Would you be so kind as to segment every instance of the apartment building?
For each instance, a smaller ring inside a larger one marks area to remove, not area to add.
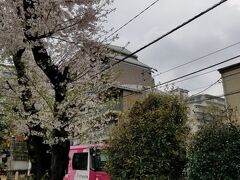
[[[154,86],[154,80],[152,74],[153,68],[141,62],[136,55],[132,55],[134,56],[129,57],[123,61],[116,65],[112,66],[112,70],[115,81],[115,84],[113,88],[114,94],[117,100],[112,106],[115,111],[120,113],[129,110],[136,101],[142,99],[146,95],[148,91],[144,91]],[[117,124],[117,118],[113,118],[108,123],[103,129],[94,130],[94,133],[88,134],[88,138],[82,142],[77,138],[74,138],[73,143],[74,145],[82,143],[90,143],[98,141],[103,141],[108,139],[110,134],[112,130]],[[127,49],[117,46],[109,45],[110,52],[109,59],[111,65],[126,57],[133,53]]]
[[[226,99],[215,96],[207,94],[201,94],[194,96],[190,97],[189,101],[188,102],[190,112],[189,113],[189,119],[191,127],[193,132],[196,132],[200,126],[209,122],[214,121],[218,119],[222,119],[226,117],[225,102],[225,100]]]
[[[175,88],[177,89],[173,89],[171,92],[172,94],[177,95],[184,99],[188,99],[189,97],[189,93],[188,95],[189,91],[188,90],[180,88]]]
[[[218,70],[220,72],[223,82],[224,95],[225,95],[227,107],[228,109],[228,114],[232,119],[237,121],[240,122],[240,63],[237,63],[230,66],[225,67]]]
[[[201,94],[193,96],[189,96],[188,92],[190,91],[181,88],[177,88],[173,90],[170,92],[183,98],[188,103],[189,111],[188,117],[189,117],[188,123],[193,133],[197,131],[199,128],[199,126],[217,119],[217,118],[221,119],[226,117],[225,99],[215,96],[207,94]]]
[[[120,106],[119,104],[120,111],[125,111],[129,109],[135,102],[137,100],[143,98],[143,97],[146,93],[146,92],[142,90],[150,88],[155,85],[154,84],[154,80],[152,76],[152,72],[154,69],[138,60],[138,56],[134,55],[133,55],[115,66],[113,66],[113,70],[115,77],[119,94]],[[126,57],[132,53],[128,49],[117,46],[112,45],[108,47],[112,50],[111,64],[112,63],[114,63]]]

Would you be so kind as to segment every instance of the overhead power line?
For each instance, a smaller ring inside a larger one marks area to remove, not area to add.
[[[188,90],[190,89],[186,89],[190,92],[192,92],[206,88],[210,86],[215,83],[217,82],[215,80],[213,84],[212,82],[209,86],[209,84],[207,85],[196,88],[192,89]],[[219,85],[221,81],[220,80],[218,84],[214,84],[216,85]],[[197,94],[197,93],[196,92],[196,94]]]
[[[203,93],[204,92],[213,86],[214,86],[220,83],[221,81],[220,82],[221,78],[223,81],[223,78],[227,78],[232,76],[240,74],[240,72],[235,72],[237,73],[230,74],[226,76],[222,77],[212,84],[210,85],[205,89],[200,92],[197,93],[191,96],[191,97],[196,96]],[[217,98],[221,97],[235,94],[240,93],[240,89],[238,89],[234,91],[225,95],[217,96]],[[223,82],[226,82],[231,81],[236,79],[240,79],[240,77],[233,77],[235,78],[228,79]],[[206,100],[205,98],[204,100]],[[196,102],[195,100],[194,102]]]
[[[206,90],[202,90],[204,91],[198,94],[201,94],[207,90],[214,86],[221,85],[221,83],[220,85],[221,81],[217,83],[212,86],[211,85],[213,84],[205,86],[204,86],[197,88],[188,90],[189,89],[187,89],[189,92],[193,92],[204,88],[208,88]],[[211,87],[209,87],[210,85]],[[197,94],[197,93],[196,92],[196,94]]]
[[[173,79],[165,82],[160,84],[163,85],[168,84],[170,83],[177,80],[181,79],[185,77],[188,77],[189,76],[203,71],[217,66],[225,63],[231,61],[240,57],[240,55],[236,55],[238,56],[235,56],[226,60],[220,62],[207,67],[201,69],[187,74]]]
[[[178,81],[173,82],[172,84],[174,84],[186,81],[191,79],[205,75],[213,72],[218,71],[216,69],[214,70],[208,71],[197,75],[186,78]]]
[[[204,11],[203,11],[195,16],[186,21],[180,25],[179,25],[168,32],[164,34],[158,38],[147,44],[130,54],[125,57],[122,59],[112,64],[112,66],[109,66],[105,68],[98,73],[97,74],[101,73],[110,68],[120,63],[130,57],[131,57],[137,53],[145,49],[159,41],[164,38],[168,36],[178,30],[195,20],[199,18],[212,10],[216,8],[224,3],[228,1],[229,0],[222,0],[218,3],[217,3]]]
[[[156,0],[148,6],[143,10],[132,18],[127,22],[121,26],[117,29],[104,39],[104,41],[105,41],[115,34],[129,24],[141,15],[146,11],[156,4],[156,3],[160,1],[161,0]]]
[[[153,86],[149,88],[147,88],[139,92],[143,92],[151,89],[154,88],[168,84],[181,79],[187,77],[198,73],[206,70],[217,66],[225,63],[231,61],[240,57],[240,55],[235,56],[233,57],[220,62],[212,65],[210,66],[208,66],[199,70],[189,73],[173,79],[169,80],[157,85]],[[136,93],[131,93],[127,95],[124,97],[129,96]]]
[[[240,74],[240,72],[237,72],[226,76],[224,76],[224,78],[222,77],[213,83],[211,83],[211,85],[206,86],[193,89],[189,90],[189,92],[195,91],[201,89],[206,88],[200,92],[197,93],[191,96],[197,96],[195,95],[201,94],[210,88],[221,83],[223,82],[221,81],[225,78],[226,78],[239,74]],[[225,79],[224,82],[228,82],[236,79],[240,79],[240,77],[233,77],[235,78]]]
[[[200,60],[215,54],[230,48],[235,46],[239,44],[240,44],[240,40],[239,42],[234,43],[225,47],[214,51],[210,53],[204,55],[198,58],[188,61],[187,62],[176,66],[164,71],[157,74],[152,77],[156,77],[158,76],[166,73],[179,68],[192,63]]]
[[[229,93],[227,93],[217,96],[215,96],[204,99],[196,101],[194,101],[194,103],[198,103],[208,100],[217,99],[223,97],[231,96],[232,95],[239,94],[240,93],[240,89],[238,89]]]
[[[215,85],[220,83],[221,82],[221,78],[218,79],[218,80],[207,87],[199,92],[191,96],[195,96],[201,94],[209,89]]]
[[[209,71],[199,74],[198,74],[194,76],[189,77],[178,81],[176,81],[170,84],[175,84],[189,80],[194,78],[199,77],[204,75],[209,74],[213,72],[216,72],[218,70],[216,69],[214,70]],[[234,73],[223,77],[225,78],[238,74],[240,74],[238,71],[237,73]],[[204,88],[203,86],[202,88]],[[193,91],[192,89],[191,91]]]

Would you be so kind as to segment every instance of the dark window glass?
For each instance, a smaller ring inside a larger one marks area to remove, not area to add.
[[[98,171],[102,171],[106,170],[106,166],[105,168],[107,160],[107,156],[103,154],[100,155],[97,155],[95,158],[95,170]]]
[[[92,163],[91,168],[96,171],[105,171],[106,169],[106,163],[108,159],[107,155],[102,151],[99,149],[93,150],[95,152],[93,152],[91,157]]]
[[[73,156],[72,164],[73,170],[87,170],[88,158],[88,153],[75,153]]]

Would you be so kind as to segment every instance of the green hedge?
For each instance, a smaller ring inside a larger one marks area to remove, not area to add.
[[[187,118],[187,106],[179,97],[170,95],[162,95],[150,94],[144,101],[136,103],[127,115],[124,116],[120,124],[114,132],[108,149],[109,157],[109,163],[108,165],[111,178],[115,180],[122,180],[141,179],[145,180],[178,179],[182,176],[182,172],[186,163],[186,152],[184,143],[185,139],[185,134],[188,130],[185,125]]]
[[[231,124],[217,123],[213,123],[199,130],[199,131],[193,139],[190,149],[189,154],[189,161],[188,165],[189,179],[192,180],[235,180],[240,179],[240,131],[239,127]]]

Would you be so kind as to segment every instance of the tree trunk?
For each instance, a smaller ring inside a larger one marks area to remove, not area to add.
[[[65,113],[59,112],[58,105],[64,101],[67,89],[68,77],[68,68],[66,68],[62,71],[54,63],[49,55],[47,50],[42,40],[37,38],[34,32],[35,30],[32,31],[32,21],[37,20],[38,16],[35,12],[36,12],[38,1],[34,0],[23,0],[23,7],[25,18],[26,25],[24,34],[27,41],[32,42],[35,44],[32,48],[33,57],[37,65],[43,72],[53,86],[53,89],[55,93],[54,115],[57,121],[59,121],[64,124],[66,124],[68,120]],[[33,153],[36,157],[36,163],[40,165],[37,166],[41,172],[38,172],[38,170],[34,169],[35,173],[37,173],[36,180],[40,177],[43,179],[52,180],[62,180],[65,174],[65,170],[67,169],[69,159],[68,156],[70,145],[69,140],[62,142],[61,141],[51,147],[51,161],[49,161],[47,156],[45,156],[46,149],[37,146],[38,144],[33,143],[36,147],[34,148],[36,149]],[[53,131],[52,137],[63,138],[68,137],[66,132],[62,129],[57,136]],[[47,171],[43,172],[46,167],[43,163],[50,163],[50,165],[48,177],[42,177]],[[40,143],[42,146],[42,141]]]
[[[40,180],[44,174],[46,174],[48,169],[50,168],[51,155],[46,152],[49,151],[49,146],[45,144],[43,144],[43,138],[38,136],[29,136],[27,142],[28,151],[30,160],[32,165],[31,170],[31,172],[34,176],[34,180]],[[31,115],[37,114],[37,111],[35,107],[34,102],[31,102],[32,97],[32,93],[30,87],[29,79],[27,75],[26,74],[26,68],[24,63],[22,60],[22,55],[26,49],[22,48],[24,49],[19,49],[13,57],[13,61],[15,66],[18,78],[18,84],[23,87],[25,88],[21,93],[21,100],[23,104],[24,110]],[[40,130],[38,131],[42,131],[42,129],[37,126],[32,125],[34,126],[29,127],[31,131],[31,128],[36,130],[36,128]]]
[[[50,168],[51,154],[46,152],[49,151],[49,146],[43,143],[43,138],[38,136],[30,136],[27,141],[29,157],[32,165],[31,170],[31,174],[33,174],[33,179],[36,180],[41,180],[44,175],[46,175],[47,171]]]
[[[50,174],[49,180],[61,180],[63,179],[66,172],[69,160],[69,156],[68,155],[70,147],[70,142],[68,141],[66,141],[60,144],[57,144],[52,147],[52,154]]]

